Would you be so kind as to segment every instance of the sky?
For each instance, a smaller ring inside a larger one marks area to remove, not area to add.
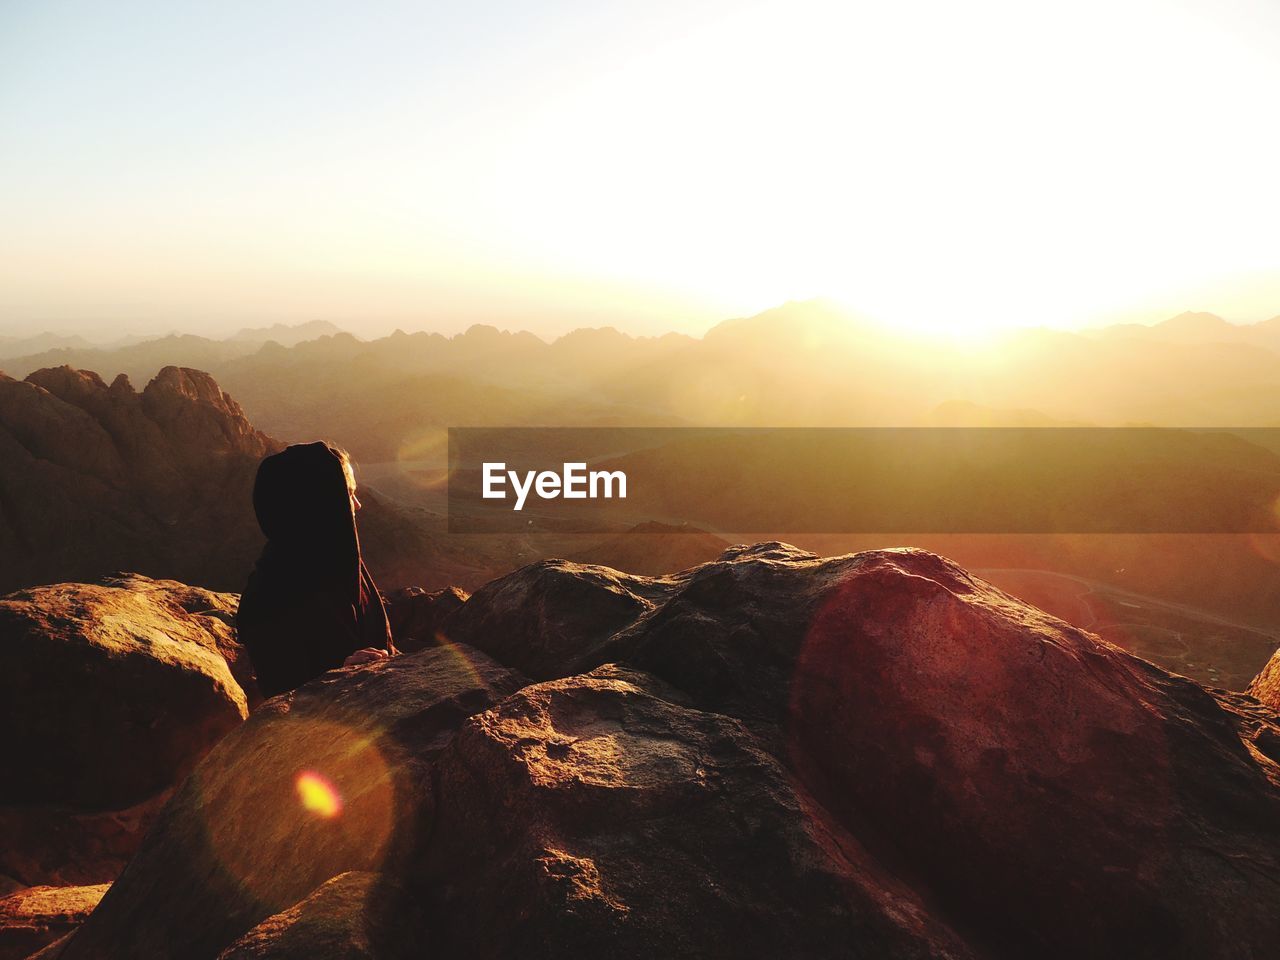
[[[1005,0],[710,2],[399,2],[0,0],[0,335],[50,329],[99,335],[179,330],[215,334],[268,323],[326,319],[367,337],[399,328],[455,331],[479,321],[553,335],[581,326],[612,325],[635,333],[692,332],[793,299],[828,296],[888,325],[962,335],[1021,325],[1076,326],[1159,319],[1192,308],[1247,323],[1280,314],[1280,123],[1280,5],[1271,0],[1085,0],[1056,4]]]

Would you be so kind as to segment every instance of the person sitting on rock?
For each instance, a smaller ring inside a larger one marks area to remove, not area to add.
[[[360,508],[351,461],[346,452],[323,442],[291,445],[279,453],[264,458],[258,469],[253,494],[254,511],[267,542],[242,594],[236,618],[239,639],[251,658],[262,695],[267,698],[293,689],[331,669],[382,660],[395,653],[383,600],[361,557],[355,513]]]

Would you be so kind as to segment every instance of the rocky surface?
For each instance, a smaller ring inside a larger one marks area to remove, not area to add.
[[[426,925],[442,953],[457,956],[592,956],[653,957],[817,956],[849,950],[868,957],[970,957],[960,938],[927,912],[919,898],[818,805],[739,720],[691,708],[685,696],[645,673],[607,666],[584,675],[532,685],[464,725],[439,762],[438,841],[425,853],[419,880],[429,908]]]
[[[134,575],[93,584],[58,584],[14,592],[0,601],[0,715],[7,728],[25,731],[6,746],[8,776],[0,786],[0,803],[57,802],[84,809],[120,808],[139,802],[179,780],[212,745],[248,715],[248,699],[227,661],[246,667],[235,645],[230,621],[237,598]]]
[[[51,582],[91,582],[122,569],[226,591],[241,591],[264,542],[252,509],[252,487],[260,460],[284,445],[254,428],[239,405],[206,372],[182,367],[166,366],[139,394],[123,373],[107,384],[97,373],[65,366],[34,371],[22,382],[0,373],[0,592]],[[494,557],[476,565],[474,543],[460,544],[445,537],[440,516],[411,509],[362,486],[361,536],[374,577],[384,590],[418,582],[442,586],[457,574],[476,584],[511,568],[507,546],[486,545]],[[288,433],[292,440],[311,441],[315,433]]]
[[[1280,651],[1276,652],[1253,681],[1248,692],[1259,701],[1275,709],[1280,711]]]
[[[249,721],[221,741],[175,795],[100,909],[64,950],[64,957],[213,957],[262,921],[301,902],[329,878],[348,871],[403,873],[403,863],[421,849],[433,828],[436,799],[431,763],[463,720],[501,700],[527,681],[476,651],[449,645],[393,659],[364,670],[333,671],[293,693],[267,700]]]
[[[453,586],[429,592],[419,587],[407,587],[393,592],[386,599],[388,619],[397,648],[403,652],[412,652],[438,644],[445,618],[461,607],[470,596],[466,591]]]
[[[6,839],[0,847],[0,884],[11,890],[36,885],[89,885],[111,882],[124,869],[169,796],[168,788],[147,799],[128,808],[84,811],[56,801],[50,804],[0,805],[0,836]]]
[[[389,916],[389,906],[405,906],[403,898],[389,896],[386,879],[374,873],[350,871],[328,880],[300,903],[264,920],[219,955],[219,960],[301,960],[305,958],[323,958],[327,960],[373,960],[389,951],[408,952],[410,945],[397,942],[404,925],[404,916]]]
[[[55,953],[65,960],[312,956],[323,941],[339,956],[397,958],[438,952],[449,956],[782,956],[892,958],[1263,958],[1280,937],[1280,716],[1253,697],[1206,690],[1034,609],[936,556],[919,551],[878,551],[827,559],[774,543],[731,548],[720,559],[666,578],[644,578],[562,561],[533,564],[481,589],[443,620],[435,646],[366,668],[334,672],[265,705],[210,752],[168,804],[139,852],[93,914]]]
[[[70,933],[49,944],[30,956],[27,960],[56,960],[60,955],[62,950],[70,940],[72,934]]]
[[[719,537],[693,526],[649,521],[638,524],[621,534],[612,535],[590,547],[571,554],[569,558],[581,563],[602,565],[643,575],[660,575],[689,568],[713,560],[732,544]]]
[[[482,586],[467,603],[445,619],[442,628],[448,640],[471,645],[539,680],[569,675],[577,664],[590,662],[593,667],[603,661],[592,654],[617,631],[651,610],[670,590],[666,580],[635,576],[608,568],[551,559],[532,564]]]
[[[227,731],[240,724],[258,699],[248,659],[233,638],[234,596],[132,574],[107,578],[96,584],[57,584],[19,591],[0,599],[0,721],[15,734],[5,740],[0,791],[0,875],[20,885],[101,883],[113,880],[130,857],[172,788]]]
[[[81,923],[91,913],[108,888],[106,884],[87,886],[62,887],[40,886],[25,889],[0,899],[0,960],[21,960],[63,936]]]
[[[279,445],[252,427],[237,404],[205,372],[166,366],[139,394],[122,374],[109,385],[96,373],[64,367],[37,370],[21,382],[0,374],[0,543],[0,591],[55,581],[89,581],[116,570],[127,569],[238,590],[262,543],[248,504],[258,461]]]

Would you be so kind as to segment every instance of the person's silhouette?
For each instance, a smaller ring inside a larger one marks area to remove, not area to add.
[[[382,659],[395,652],[382,599],[362,559],[355,515],[359,506],[350,458],[344,451],[322,442],[293,445],[261,461],[253,492],[254,510],[267,542],[243,592],[236,617],[239,639],[251,658],[262,695],[268,697],[290,690],[332,668]]]

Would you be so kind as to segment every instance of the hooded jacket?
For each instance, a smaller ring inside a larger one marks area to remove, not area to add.
[[[243,591],[236,617],[237,633],[253,664],[262,696],[269,697],[295,688],[329,670],[340,666],[351,653],[366,647],[393,649],[384,604],[361,556],[358,534],[342,460],[326,443],[296,444],[261,461],[252,497],[258,522],[268,541]]]

